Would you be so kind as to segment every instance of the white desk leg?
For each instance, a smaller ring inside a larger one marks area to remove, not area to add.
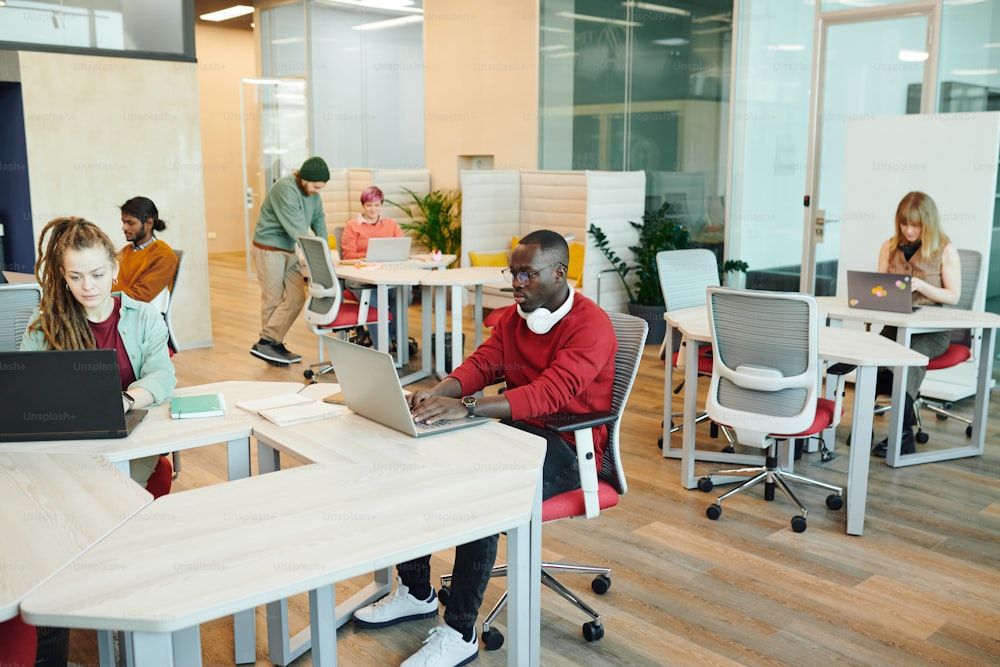
[[[855,396],[852,423],[852,444],[850,448],[847,485],[846,511],[847,515],[847,533],[859,536],[863,534],[870,458],[872,426],[874,407],[877,366],[859,366],[856,371]]]
[[[685,375],[683,410],[682,446],[681,481],[683,488],[691,489],[697,486],[694,473],[694,466],[696,454],[696,431],[698,380],[698,357],[700,349],[700,342],[689,339],[686,344]],[[664,441],[664,451],[668,442]]]
[[[442,286],[434,290],[435,341],[434,346],[435,368],[435,373],[438,378],[442,378],[446,375],[445,370],[445,346],[444,342],[446,325],[446,288]]]
[[[886,462],[890,467],[896,467],[900,461],[900,438],[902,430],[904,408],[905,404],[905,390],[908,371],[908,366],[894,367],[893,374],[893,386],[891,402],[891,409],[889,413],[889,429]],[[903,327],[898,327],[896,341],[905,347],[909,347],[911,337],[909,330]],[[874,406],[874,396],[871,402]]]
[[[990,382],[992,378],[992,371],[995,343],[995,329],[985,328],[982,333],[979,355],[979,364],[973,421],[971,425],[973,442],[978,455],[982,455],[985,448],[986,425],[990,394]]]
[[[395,324],[396,328],[397,352],[397,361],[401,367],[405,367],[409,361],[408,330],[408,319],[409,297],[411,287],[407,286],[397,286],[395,290],[396,306],[395,310],[396,314]]]
[[[421,286],[421,322],[422,326],[421,337],[421,370],[426,372],[428,375],[433,371],[431,355],[432,323],[432,318],[434,309],[433,300],[433,296],[434,290],[432,286]]]
[[[474,344],[473,351],[482,343],[483,316],[482,293],[483,288],[482,284],[476,284],[475,289],[474,316],[475,327],[474,332]]]
[[[532,517],[528,524],[520,526],[507,532],[507,544],[508,610],[507,614],[508,636],[508,667],[540,664],[540,620],[541,536],[540,531],[541,519],[541,478],[539,477],[532,512]]]
[[[376,291],[378,304],[377,308],[378,318],[377,328],[378,336],[378,350],[382,352],[389,353],[390,349],[389,327],[388,316],[388,286],[385,284],[378,284]]]
[[[672,354],[674,336],[679,334],[669,322],[667,322],[664,342],[665,350],[664,377],[663,419],[662,438],[662,456],[667,457],[672,453],[671,432],[671,423],[673,412],[672,408],[673,398],[673,359]]]
[[[451,331],[452,339],[451,359],[452,359],[451,367],[454,369],[461,365],[463,358],[463,317],[462,296],[463,288],[459,285],[451,286],[452,304]]]
[[[158,633],[134,632],[132,641],[135,653],[136,663],[145,667],[165,667],[184,666],[200,667],[202,664],[200,638],[200,630],[199,626],[195,626],[175,633]]]
[[[238,664],[256,661],[256,632],[255,609],[251,609],[236,613],[233,617],[234,647],[234,660]],[[250,476],[251,471],[250,452],[250,438],[246,437],[227,442],[228,474],[229,480],[242,479]]]
[[[310,627],[313,640],[311,656],[314,667],[337,667],[336,626],[334,621],[335,599],[335,585],[329,585],[309,592],[310,618]]]

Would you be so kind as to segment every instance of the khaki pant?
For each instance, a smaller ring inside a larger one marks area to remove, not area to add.
[[[300,314],[306,300],[306,289],[300,263],[296,254],[289,252],[267,250],[252,246],[251,254],[261,289],[261,315],[262,325],[259,337],[282,344],[288,331]]]

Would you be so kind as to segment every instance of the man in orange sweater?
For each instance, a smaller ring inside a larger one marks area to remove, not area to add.
[[[166,222],[158,218],[158,211],[154,203],[146,197],[134,197],[120,206],[123,233],[129,243],[117,253],[120,266],[116,288],[136,300],[151,303],[162,313],[166,311],[170,288],[173,283],[178,265],[178,258],[170,246],[155,236],[155,232],[165,230]]]

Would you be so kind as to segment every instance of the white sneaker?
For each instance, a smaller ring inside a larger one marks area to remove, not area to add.
[[[438,603],[436,593],[432,590],[430,599],[426,601],[421,601],[410,595],[408,587],[401,583],[401,579],[397,577],[397,586],[394,591],[374,603],[355,611],[353,618],[356,626],[370,629],[387,627],[402,622],[435,617],[438,613]]]
[[[478,655],[478,638],[475,632],[470,642],[464,641],[461,633],[447,625],[441,625],[430,630],[428,638],[424,642],[423,648],[402,663],[401,667],[459,667],[475,660]]]

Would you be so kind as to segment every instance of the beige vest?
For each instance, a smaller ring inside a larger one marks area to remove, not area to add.
[[[907,274],[922,279],[934,287],[942,287],[941,261],[943,246],[928,259],[924,259],[919,249],[908,262],[902,252],[898,247],[891,251],[888,261],[888,273]],[[934,304],[933,300],[918,292],[913,292],[912,302],[916,306]]]

